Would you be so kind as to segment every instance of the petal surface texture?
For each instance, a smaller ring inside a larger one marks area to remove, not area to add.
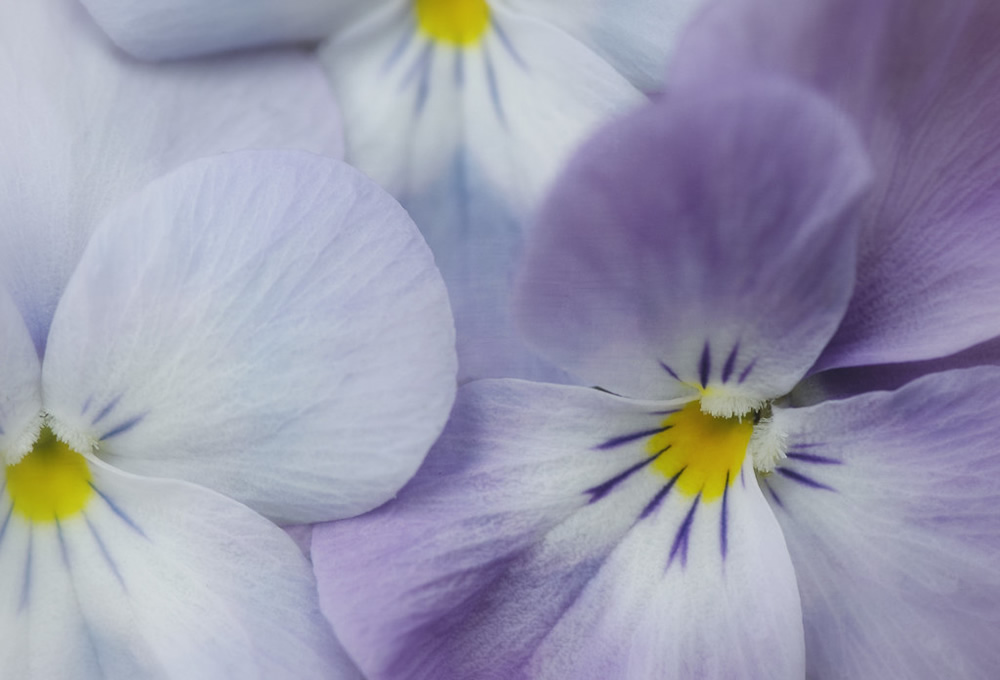
[[[746,397],[772,398],[789,390],[807,371],[833,333],[846,306],[853,281],[858,203],[870,177],[867,159],[849,123],[834,108],[805,89],[779,81],[763,80],[753,85],[681,92],[609,125],[581,149],[548,200],[528,247],[516,297],[519,316],[528,338],[554,362],[590,383],[627,395],[666,398],[684,384]]]
[[[915,3],[904,0],[828,0],[807,3],[769,0],[723,4],[693,28],[688,41],[678,51],[675,80],[727,78],[752,70],[779,71],[821,88],[854,119],[875,165],[877,182],[867,205],[860,244],[857,287],[843,323],[819,364],[824,368],[929,359],[954,353],[1000,334],[996,302],[1000,295],[1000,229],[1000,102],[1000,54],[994,38],[1000,31],[1000,5],[990,0],[960,0],[950,3]]]
[[[704,4],[703,0],[580,0],[570,4],[555,0],[508,0],[507,4],[513,9],[546,21],[568,32],[590,46],[641,89],[648,92],[662,90],[664,73],[679,35],[691,17]]]
[[[454,333],[443,282],[417,229],[395,201],[357,171],[340,162],[301,152],[239,152],[189,164],[151,185],[108,217],[94,236],[59,306],[43,368],[45,407],[65,427],[96,443],[100,457],[129,472],[191,480],[237,499],[278,522],[311,522],[357,514],[384,502],[412,476],[444,425],[455,391]]]
[[[652,678],[801,678],[804,668],[801,616],[795,579],[779,528],[748,466],[722,497],[707,501],[676,486],[651,466],[647,440],[634,435],[663,423],[663,402],[632,402],[590,389],[513,381],[475,381],[462,387],[450,425],[419,473],[394,502],[362,517],[316,527],[312,554],[324,609],[347,650],[371,679],[497,680],[582,678],[636,680]]]
[[[218,0],[152,0],[140,3],[118,0],[82,0],[98,23],[119,46],[132,54],[145,59],[180,58],[277,43],[318,40],[326,36],[346,14],[363,4],[377,4],[378,0]]]
[[[789,457],[766,481],[796,569],[802,598],[809,678],[860,678],[967,679],[991,677],[1000,665],[1000,571],[1000,457],[996,454],[1000,430],[996,416],[1000,403],[1000,369],[993,366],[928,375],[894,392],[877,392],[802,409],[776,411],[774,422],[788,432]]]
[[[69,0],[41,2],[4,2],[0,7],[0,99],[9,103],[0,110],[0,143],[5,159],[0,200],[0,271],[27,324],[38,349],[43,349],[56,304],[89,238],[101,217],[114,205],[160,175],[191,159],[231,150],[259,147],[293,147],[336,156],[342,147],[337,111],[321,72],[307,56],[295,50],[161,67],[136,63],[111,46],[78,4]]]
[[[463,378],[512,376],[555,380],[561,374],[544,365],[514,334],[508,310],[513,263],[520,253],[524,225],[575,145],[613,114],[626,110],[644,100],[639,90],[589,47],[558,28],[498,4],[489,6],[488,22],[472,44],[455,45],[427,33],[411,1],[396,0],[371,11],[332,35],[320,52],[343,110],[348,160],[375,179],[406,206],[430,243],[449,288],[455,310]]]
[[[37,427],[38,415],[41,409],[41,370],[38,356],[19,311],[6,291],[0,286],[0,465],[12,457],[16,458],[30,447]]]
[[[142,479],[91,461],[92,497],[84,510],[73,517],[43,522],[25,520],[13,506],[6,486],[0,494],[3,523],[0,528],[0,627],[0,667],[4,677],[26,680],[116,680],[120,679],[197,680],[296,678],[319,680],[358,680],[360,676],[331,633],[317,606],[314,580],[308,563],[284,532],[244,506],[201,487],[177,481]]]

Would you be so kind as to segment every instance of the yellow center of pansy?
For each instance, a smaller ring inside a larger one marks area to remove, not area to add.
[[[657,456],[650,466],[668,478],[677,476],[676,487],[689,496],[700,495],[702,500],[709,501],[721,498],[728,484],[732,484],[739,475],[754,428],[752,414],[742,417],[722,418],[704,414],[698,401],[692,401],[663,420],[663,430],[650,438],[647,443],[648,454]]]
[[[93,494],[89,465],[83,456],[58,439],[48,426],[42,428],[38,438],[31,451],[17,463],[6,467],[7,490],[12,500],[13,512],[33,522],[52,522],[69,518],[83,510]]]
[[[486,0],[415,0],[415,11],[418,25],[421,31],[432,40],[456,46],[468,46],[478,43],[489,26],[490,10]]]

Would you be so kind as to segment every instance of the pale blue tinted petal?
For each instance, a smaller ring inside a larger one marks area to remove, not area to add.
[[[528,248],[515,302],[527,337],[552,361],[589,382],[626,395],[667,397],[687,384],[737,398],[774,397],[791,389],[813,363],[839,323],[853,284],[857,218],[855,209],[870,177],[868,162],[849,123],[828,103],[806,90],[781,81],[763,79],[749,85],[682,91],[606,127],[576,155],[544,208]]]
[[[96,442],[98,456],[132,472],[191,480],[236,498],[272,518],[287,522],[311,522],[356,514],[386,501],[412,476],[443,426],[455,391],[454,333],[444,286],[427,247],[403,209],[372,182],[341,162],[299,152],[243,152],[192,163],[159,180],[110,215],[92,239],[58,309],[43,370],[45,408],[67,428]]]
[[[156,177],[186,161],[216,153],[250,147],[292,147],[336,155],[343,149],[337,111],[321,72],[307,56],[294,50],[169,66],[141,65],[126,57],[108,43],[74,0],[52,0],[45,2],[6,2],[0,5],[0,98],[0,144],[5,158],[0,182],[5,188],[0,197],[0,270],[11,294],[21,310],[37,347],[42,350],[58,299],[99,219],[114,205]]]
[[[1000,30],[1000,5],[990,0],[959,0],[947,3],[916,3],[905,0],[827,0],[806,3],[784,0],[723,2],[694,27],[679,52],[674,80],[728,78],[745,69],[780,71],[822,89],[854,119],[877,171],[875,189],[867,204],[859,249],[858,285],[841,327],[818,364],[824,368],[929,359],[951,354],[1000,334],[996,302],[1000,294],[1000,232],[995,228],[1000,215],[1000,92],[992,85],[1000,79],[1000,54],[994,37]]]
[[[648,92],[662,89],[664,73],[676,42],[690,18],[704,4],[702,0],[578,0],[570,4],[559,0],[507,0],[507,4],[513,9],[549,22],[573,35],[593,49],[637,86]]]
[[[997,443],[1000,439],[1000,369],[993,366],[928,375],[894,392],[882,392],[775,413],[774,423],[788,432],[789,456],[766,482],[796,568],[802,599],[809,678],[862,678],[965,679],[990,677],[1000,665],[1000,571],[1000,457]]]
[[[36,431],[38,415],[41,409],[41,375],[39,359],[19,311],[5,290],[0,286],[0,464],[26,451],[33,441]]]
[[[804,665],[801,620],[794,574],[778,527],[749,469],[729,486],[724,498],[706,502],[672,487],[672,482],[649,465],[648,438],[675,403],[629,401],[592,390],[515,381],[478,381],[462,386],[450,424],[418,474],[394,502],[359,518],[316,527],[312,552],[323,608],[348,651],[371,680],[570,678],[801,678]]]
[[[152,0],[137,3],[126,0],[82,0],[84,4],[100,25],[119,46],[134,55],[148,59],[179,58],[271,44],[318,40],[329,34],[340,20],[368,5],[375,5],[379,0]]]
[[[23,680],[95,680],[137,678],[163,680],[201,680],[287,678],[319,680],[357,680],[361,677],[337,642],[318,609],[314,580],[308,563],[294,543],[280,529],[242,505],[198,486],[171,480],[151,480],[128,475],[98,463],[90,463],[93,492],[83,511],[57,521],[31,522],[12,509],[10,494],[0,491],[0,569],[5,576],[0,582],[0,675]]]
[[[510,283],[526,220],[548,188],[570,151],[602,121],[642,100],[640,92],[584,44],[549,25],[496,6],[491,9],[491,24],[479,44],[460,49],[428,38],[418,27],[411,2],[399,2],[381,7],[335,33],[320,52],[343,108],[348,141],[348,159],[400,199],[426,236],[446,280],[456,314],[463,379],[506,376],[553,380],[567,378],[523,345],[511,323],[509,309]]]

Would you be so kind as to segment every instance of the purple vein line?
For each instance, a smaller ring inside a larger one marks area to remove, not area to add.
[[[785,477],[808,487],[813,488],[831,491],[835,491],[835,489],[787,467],[779,467],[775,470]]]

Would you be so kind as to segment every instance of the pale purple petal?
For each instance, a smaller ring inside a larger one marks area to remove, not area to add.
[[[823,368],[927,359],[951,354],[1000,334],[1000,316],[996,312],[1000,289],[1000,229],[1000,99],[1000,54],[995,37],[1000,31],[1000,5],[990,0],[960,0],[944,3],[913,2],[909,0],[826,0],[805,3],[792,0],[722,1],[689,34],[673,74],[677,81],[706,82],[739,74],[752,79],[754,71],[782,72],[823,90],[854,119],[875,165],[876,187],[865,208],[866,219],[860,242],[857,288],[841,327],[818,364]]]
[[[463,387],[447,430],[416,477],[393,502],[363,517],[316,527],[312,551],[323,608],[345,646],[371,680],[561,678],[643,680],[650,678],[801,678],[804,663],[797,589],[780,531],[755,482],[748,462],[723,497],[705,501],[650,465],[649,439],[676,403],[629,401],[593,390],[511,381],[478,381]]]
[[[775,413],[774,424],[789,433],[789,456],[765,482],[795,565],[802,597],[809,678],[909,678],[920,680],[988,678],[1000,665],[1000,511],[1000,369],[993,366],[928,375],[894,392],[882,392]]]
[[[572,162],[543,211],[529,246],[516,300],[525,332],[545,356],[588,382],[628,395],[665,397],[695,386],[739,396],[773,397],[789,390],[813,363],[839,323],[853,283],[857,203],[870,177],[867,160],[848,122],[833,107],[806,90],[775,80],[709,91],[687,90],[611,125],[592,139]]]

